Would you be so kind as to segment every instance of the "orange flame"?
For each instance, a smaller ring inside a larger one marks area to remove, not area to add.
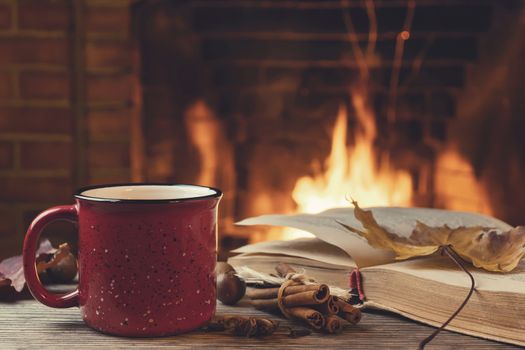
[[[355,109],[360,128],[355,131],[355,145],[348,148],[346,144],[347,134],[347,112],[344,105],[340,106],[333,132],[332,139],[331,153],[326,161],[325,172],[299,178],[296,183],[292,196],[297,205],[298,212],[307,213],[316,213],[330,208],[348,206],[348,198],[351,197],[357,200],[364,206],[385,206],[390,205],[407,206],[411,205],[412,189],[412,179],[408,172],[392,169],[388,163],[388,158],[383,156],[378,167],[373,146],[377,131],[373,113],[362,94],[357,92],[352,95],[352,104]],[[286,230],[283,239],[291,239],[306,235],[295,230]]]
[[[462,157],[454,145],[450,145],[437,158],[434,175],[436,204],[441,207],[453,210],[470,211],[483,213],[489,215],[493,215],[488,194],[483,186],[478,180],[470,163]]]

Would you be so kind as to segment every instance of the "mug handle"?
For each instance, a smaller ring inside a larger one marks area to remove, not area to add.
[[[46,306],[57,308],[65,308],[78,306],[78,287],[76,290],[66,294],[54,294],[46,290],[39,278],[36,266],[36,253],[38,240],[43,229],[49,224],[58,220],[64,220],[76,223],[78,220],[78,214],[76,205],[65,205],[53,207],[39,214],[33,221],[29,227],[25,237],[23,248],[23,257],[24,273],[27,285],[34,298]]]

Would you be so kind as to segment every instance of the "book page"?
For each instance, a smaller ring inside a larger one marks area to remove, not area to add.
[[[394,261],[394,253],[374,248],[369,245],[365,239],[354,233],[350,232],[345,229],[335,221],[337,217],[331,216],[323,216],[322,213],[314,215],[307,214],[291,215],[266,215],[243,220],[236,224],[243,225],[267,225],[292,227],[312,233],[318,238],[341,249],[351,256],[357,265],[361,267],[377,265]],[[342,223],[348,224],[348,220],[344,220],[340,217]]]
[[[435,227],[446,225],[451,228],[480,226],[493,228],[496,232],[504,232],[512,229],[512,226],[498,219],[478,213],[429,208],[377,207],[365,208],[363,210],[371,210],[377,223],[389,231],[398,235],[408,237],[412,232],[418,220],[428,226]],[[327,217],[331,217],[361,230],[363,228],[359,221],[354,217],[353,208],[334,208],[315,215],[321,215]]]
[[[343,250],[321,240],[314,238],[302,238],[289,241],[268,241],[244,246],[231,252],[257,255],[255,254],[270,254],[278,256],[283,256],[298,257],[313,260],[332,265],[336,267],[348,269],[355,266],[355,262]]]
[[[470,278],[453,262],[449,258],[441,256],[432,256],[402,261],[375,267],[370,267],[362,270],[366,276],[366,271],[381,269],[400,272],[422,278],[450,285],[470,288]],[[476,268],[467,263],[467,267],[474,277],[476,282],[476,289],[494,292],[507,292],[525,294],[525,261],[522,261],[514,271],[507,273],[489,272],[482,269]]]
[[[236,224],[241,225],[262,225],[285,226],[297,228],[312,233],[318,238],[342,249],[353,258],[359,267],[373,266],[393,262],[395,256],[393,252],[374,248],[369,245],[366,240],[358,235],[343,228],[338,222],[342,223],[360,230],[364,229],[360,222],[354,217],[353,208],[336,208],[317,214],[277,215],[267,215],[245,219]],[[429,226],[440,226],[447,225],[452,228],[463,226],[483,226],[490,227],[499,232],[510,230],[512,226],[494,218],[475,213],[452,211],[438,209],[420,208],[376,207],[367,209],[371,210],[377,222],[389,231],[398,235],[408,237],[416,226],[416,222],[420,221]]]

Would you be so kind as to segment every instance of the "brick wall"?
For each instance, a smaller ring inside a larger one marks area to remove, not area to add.
[[[130,166],[130,147],[131,117],[136,106],[132,103],[133,86],[133,58],[129,26],[130,18],[128,1],[76,0],[0,0],[0,257],[18,252],[27,226],[36,213],[52,205],[71,203],[74,188],[94,183],[130,181],[131,177]],[[61,225],[54,230],[65,231]]]

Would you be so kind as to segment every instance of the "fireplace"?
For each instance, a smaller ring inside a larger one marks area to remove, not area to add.
[[[297,2],[190,1],[176,4],[172,2],[139,3],[135,9],[135,26],[140,44],[146,155],[146,178],[165,181],[203,181],[223,187],[228,195],[222,204],[223,234],[252,239],[265,239],[265,233],[244,232],[230,224],[243,217],[268,213],[316,212],[331,206],[345,205],[345,196],[350,196],[368,205],[412,205],[478,211],[516,222],[520,218],[494,193],[513,180],[487,175],[495,165],[482,135],[491,128],[480,125],[482,108],[476,96],[484,82],[479,72],[492,70],[511,59],[507,51],[520,45],[521,36],[509,37],[496,58],[491,46],[519,20],[519,5],[510,3],[479,2],[475,4],[462,1],[432,2],[315,1]],[[523,152],[509,146],[508,151],[521,159],[519,169],[523,168]],[[518,114],[509,123],[522,123]],[[502,118],[497,112],[491,119]],[[496,96],[490,104],[498,104]]]
[[[525,171],[525,106],[521,100],[524,91],[525,11],[520,1],[380,1],[364,0],[330,1],[283,1],[195,0],[79,1],[17,2],[1,4],[0,28],[1,76],[0,97],[1,239],[5,244],[1,254],[18,250],[27,224],[41,208],[68,201],[73,188],[87,184],[134,181],[195,183],[220,187],[225,193],[220,212],[220,243],[224,251],[250,241],[281,237],[283,233],[235,227],[234,222],[251,215],[319,211],[332,206],[346,205],[350,196],[365,205],[423,206],[482,212],[519,225],[525,205],[523,182]],[[63,232],[72,230],[61,224],[50,231]]]

